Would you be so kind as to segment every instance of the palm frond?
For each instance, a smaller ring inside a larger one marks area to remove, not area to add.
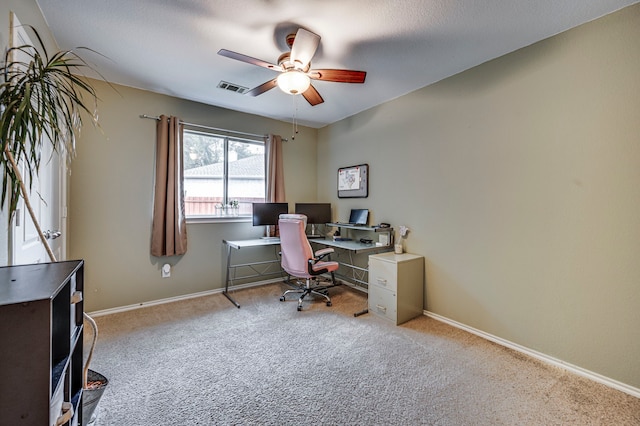
[[[36,46],[24,45],[13,47],[6,50],[4,64],[0,70],[0,76],[5,77],[0,84],[0,138],[2,150],[0,154],[0,173],[3,177],[0,198],[0,205],[4,205],[7,200],[11,218],[21,196],[17,178],[6,155],[8,150],[17,162],[25,165],[25,175],[31,183],[37,174],[41,163],[42,143],[50,143],[54,151],[65,156],[68,162],[75,154],[75,141],[83,124],[83,115],[90,117],[93,124],[98,125],[96,114],[97,96],[95,90],[80,74],[81,69],[88,68],[95,72],[93,68],[73,50],[66,50],[49,55],[37,31],[32,27],[38,42]],[[95,52],[86,48],[78,48]]]

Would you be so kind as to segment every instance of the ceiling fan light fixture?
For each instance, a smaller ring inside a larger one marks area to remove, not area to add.
[[[309,88],[310,84],[310,78],[306,74],[299,70],[294,69],[284,72],[277,77],[277,85],[283,92],[294,95],[303,93]]]
[[[300,27],[295,34],[288,35],[286,41],[291,51],[280,54],[277,65],[260,59],[224,49],[219,49],[218,54],[225,57],[272,70],[280,73],[277,78],[273,78],[246,92],[249,96],[254,97],[262,94],[278,86],[285,93],[293,95],[302,94],[304,98],[312,107],[325,102],[310,80],[316,80],[329,82],[352,83],[365,83],[366,72],[362,71],[339,69],[315,69],[311,67],[311,62],[319,46],[320,36]]]

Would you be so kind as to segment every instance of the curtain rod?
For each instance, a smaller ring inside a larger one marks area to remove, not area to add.
[[[239,135],[249,136],[259,138],[264,138],[268,135],[262,135],[250,133],[240,132],[226,129],[218,128],[202,125],[191,123],[185,122],[181,120],[180,123],[187,126],[199,128],[209,130],[219,131],[221,132]],[[158,121],[161,119],[157,116],[151,116],[144,114],[139,116],[140,118],[151,119]],[[289,139],[281,138],[283,142],[287,142]]]

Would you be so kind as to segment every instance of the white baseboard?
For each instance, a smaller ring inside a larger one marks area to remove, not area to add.
[[[607,377],[542,353],[509,341],[474,328],[442,316],[425,310],[424,315],[458,328],[500,345],[514,350],[544,362],[564,369],[578,375],[623,392],[640,399],[640,389],[634,387]]]
[[[225,290],[222,288],[173,297],[151,301],[143,302],[125,306],[90,312],[87,313],[92,317],[96,317],[129,311],[141,308],[164,304],[174,302],[221,293]],[[238,290],[278,282],[282,282],[282,278],[272,279],[231,286],[229,290]]]

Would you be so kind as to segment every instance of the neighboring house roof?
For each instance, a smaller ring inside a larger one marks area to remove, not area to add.
[[[246,157],[229,163],[229,177],[264,177],[264,155],[253,155],[255,156]],[[223,178],[223,163],[216,163],[210,165],[202,166],[190,169],[184,171],[184,178]]]

